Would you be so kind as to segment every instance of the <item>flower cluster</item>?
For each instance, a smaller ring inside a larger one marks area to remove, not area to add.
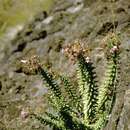
[[[90,50],[88,48],[84,49],[84,47],[83,42],[82,44],[79,40],[75,40],[77,41],[74,41],[74,43],[72,43],[63,47],[62,51],[71,61],[75,62],[77,58],[81,56],[82,55],[86,56],[87,62],[88,61],[90,60],[88,56],[87,57],[86,54],[88,55],[88,54]]]
[[[21,61],[22,65],[23,63],[23,72],[28,73],[29,73],[33,74],[38,72],[39,68],[41,68],[41,64],[38,56],[34,55],[35,56],[32,56],[26,59],[22,60]]]

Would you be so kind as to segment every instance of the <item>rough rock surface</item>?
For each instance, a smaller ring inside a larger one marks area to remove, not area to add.
[[[110,2],[110,0],[97,0],[96,2],[93,0],[59,0],[55,5],[52,10],[49,14],[43,11],[30,22],[21,29],[12,41],[3,40],[0,44],[0,118],[0,130],[30,130],[43,129],[43,126],[34,121],[26,119],[22,120],[20,116],[21,111],[25,109],[25,111],[34,111],[39,113],[43,112],[46,108],[45,100],[46,100],[45,94],[47,91],[44,85],[38,76],[25,74],[22,72],[22,68],[20,64],[20,60],[34,54],[39,55],[44,65],[48,66],[56,71],[69,74],[73,77],[74,69],[75,67],[71,64],[67,60],[62,54],[61,49],[64,44],[69,43],[77,39],[85,40],[85,45],[90,47],[92,51],[92,58],[95,63],[99,77],[102,78],[102,74],[104,70],[106,62],[104,55],[103,50],[100,49],[100,41],[110,32],[114,30],[121,35],[122,45],[120,77],[119,78],[119,86],[117,92],[117,97],[115,105],[109,121],[107,126],[104,130],[130,130],[130,59],[130,0],[115,0],[114,2]]]

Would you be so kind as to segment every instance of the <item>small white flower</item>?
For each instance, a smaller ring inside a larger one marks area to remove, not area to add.
[[[22,63],[27,63],[29,61],[25,60],[21,60]]]
[[[90,58],[89,57],[85,57],[87,58],[85,59],[88,64],[90,62]]]

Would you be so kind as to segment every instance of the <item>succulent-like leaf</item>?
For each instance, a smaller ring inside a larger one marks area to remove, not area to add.
[[[98,91],[98,87],[96,83],[95,77],[96,73],[94,72],[94,68],[92,62],[86,62],[84,57],[81,55],[82,56],[78,57],[78,61],[77,74],[79,86],[79,90],[80,90],[82,96],[83,106],[84,120],[89,124],[93,123],[95,121],[95,117],[96,113]]]

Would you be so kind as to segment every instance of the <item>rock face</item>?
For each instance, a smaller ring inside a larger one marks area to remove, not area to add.
[[[62,73],[66,73],[72,76],[76,68],[68,62],[66,58],[62,54],[61,49],[64,44],[69,43],[77,39],[84,40],[85,46],[89,46],[92,54],[92,58],[95,63],[99,77],[102,78],[102,74],[104,70],[106,62],[104,55],[103,50],[100,50],[100,42],[107,34],[113,30],[121,34],[122,46],[121,61],[121,65],[119,81],[119,86],[117,90],[117,97],[116,102],[108,123],[105,130],[130,130],[130,59],[130,0],[115,0],[113,3],[108,0],[97,0],[96,2],[93,0],[59,0],[55,5],[49,14],[43,11],[39,15],[35,17],[33,21],[24,26],[22,30],[18,32],[18,33],[14,39],[8,42],[4,42],[0,43],[0,110],[0,130],[25,130],[48,129],[50,128],[45,128],[36,122],[29,119],[22,120],[20,116],[21,111],[31,111],[39,113],[43,112],[46,108],[46,99],[45,95],[47,91],[44,85],[38,76],[33,75],[29,75],[22,72],[22,67],[20,64],[20,60],[35,54],[40,56],[40,58],[44,65],[57,71]]]

